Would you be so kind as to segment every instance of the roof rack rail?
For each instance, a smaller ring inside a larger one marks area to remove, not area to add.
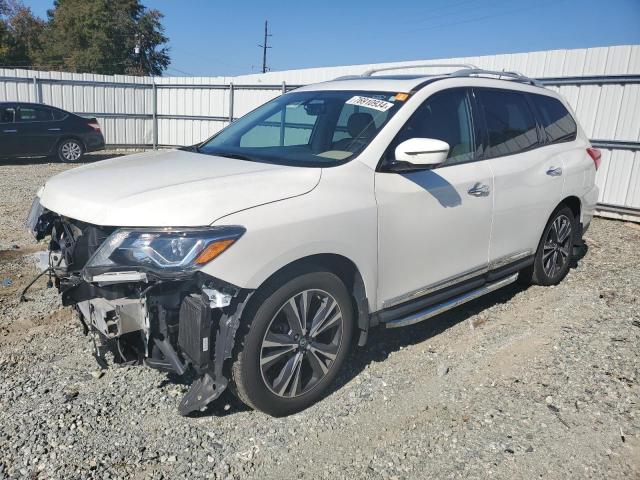
[[[449,74],[452,77],[460,77],[477,76],[486,75],[497,76],[499,80],[502,77],[506,77],[512,80],[541,87],[544,86],[539,82],[518,72],[510,71],[495,71],[475,68],[473,69],[462,69]]]
[[[337,77],[331,80],[331,81],[342,80],[358,79],[362,77],[359,75],[345,75],[343,76]]]
[[[430,64],[423,64],[399,65],[396,66],[384,67],[370,69],[361,74],[360,77],[370,77],[375,73],[383,71],[422,68],[461,68],[451,73],[443,74],[453,77],[459,77],[480,76],[484,75],[489,76],[495,76],[499,79],[503,77],[516,81],[542,87],[543,84],[518,72],[512,71],[496,71],[483,69],[471,64],[456,63]],[[353,76],[341,77],[345,79]]]
[[[480,70],[477,66],[470,64],[457,63],[445,64],[428,64],[423,64],[401,65],[390,67],[385,67],[375,68],[368,70],[361,74],[361,77],[370,77],[374,73],[383,71],[396,70],[408,69],[421,68],[445,68],[449,67],[454,68],[460,68],[472,70]]]

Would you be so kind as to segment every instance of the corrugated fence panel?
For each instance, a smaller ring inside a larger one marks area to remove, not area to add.
[[[636,151],[634,152],[635,157],[633,163],[633,167],[629,181],[629,187],[624,205],[629,208],[640,209],[640,151]]]
[[[626,206],[626,202],[629,191],[630,191],[632,172],[638,152],[619,150],[603,150],[602,167],[598,172],[596,178],[596,182],[600,190],[600,195],[599,202],[609,205]],[[637,184],[633,186],[634,190],[637,188]]]
[[[281,92],[277,90],[257,90],[244,89],[240,90],[236,90],[234,94],[234,117],[239,117],[244,115],[254,109],[270,100],[279,96]]]
[[[171,119],[158,119],[158,136],[160,145],[192,145],[206,139],[226,126],[229,122],[204,120],[188,120],[190,121]],[[175,128],[180,123],[181,128]]]
[[[613,139],[626,139],[640,141],[640,85],[625,85],[619,113],[617,119],[616,131]]]
[[[594,121],[592,131],[588,134],[590,138],[599,139],[614,139],[616,134],[616,129],[618,120],[620,113],[623,94],[625,86],[621,85],[607,85],[600,87],[595,87],[601,89],[596,111],[593,116]]]
[[[230,77],[162,77],[158,78],[48,72],[13,69],[0,69],[0,101],[38,101],[81,114],[91,114],[100,120],[107,143],[113,145],[191,145],[209,137],[228,124],[230,112],[230,96],[229,83],[233,81],[233,117],[237,118],[281,94],[282,81],[291,86],[320,82],[346,75],[360,74],[369,69],[379,67],[445,63],[470,63],[486,69],[516,71],[533,78],[578,77],[612,75],[640,75],[640,45],[621,46],[566,50],[557,50],[432,60],[305,69]],[[618,84],[565,85],[548,87],[560,92],[573,108],[586,134],[594,140],[640,142],[640,83]],[[602,203],[640,209],[640,152],[632,150],[604,150],[602,167],[597,176]],[[412,73],[444,73],[451,69],[415,68]],[[154,102],[157,116],[154,122]],[[262,88],[245,88],[258,85]]]

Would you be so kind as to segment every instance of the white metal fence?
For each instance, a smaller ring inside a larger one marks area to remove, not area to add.
[[[0,100],[42,102],[84,115],[98,117],[109,145],[124,147],[156,147],[194,144],[208,137],[236,118],[283,92],[304,84],[328,80],[343,75],[357,74],[374,67],[426,63],[418,61],[306,69],[231,77],[164,77],[156,78],[0,69]],[[425,61],[435,63],[471,63],[490,70],[516,71],[540,80],[549,87],[560,91],[572,105],[581,124],[594,143],[603,149],[603,162],[597,178],[601,191],[601,211],[615,216],[640,215],[640,45],[568,50],[559,50]]]

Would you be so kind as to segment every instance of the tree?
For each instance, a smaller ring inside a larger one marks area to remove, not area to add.
[[[0,65],[29,67],[33,65],[33,60],[39,53],[41,49],[41,37],[45,24],[42,20],[34,16],[30,9],[17,0],[0,0]]]
[[[147,73],[153,75],[159,75],[168,67],[170,60],[167,48],[157,48],[169,40],[163,33],[164,30],[162,26],[161,21],[163,14],[157,10],[146,10],[139,18],[136,26],[135,47],[138,51],[138,63],[128,68],[129,72],[135,74]]]
[[[0,65],[6,65],[9,59],[11,50],[11,42],[12,38],[10,33],[8,27],[7,23],[5,19],[7,12],[7,6],[5,0],[0,0]]]
[[[148,10],[137,0],[55,0],[53,9],[48,12],[47,36],[50,40],[45,48],[41,63],[60,66],[64,70],[78,72],[89,72],[105,74],[116,74],[159,75],[169,64],[168,48],[163,46],[168,41],[161,23],[163,16],[158,10]]]

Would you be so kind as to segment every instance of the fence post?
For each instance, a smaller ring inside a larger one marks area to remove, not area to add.
[[[233,82],[229,82],[229,105],[228,109],[229,123],[233,123],[234,113],[234,86]]]
[[[286,82],[284,81],[282,81],[282,89],[281,94],[285,95],[284,94],[286,93]]]
[[[33,79],[34,95],[34,99],[35,103],[42,103],[42,101],[40,93],[40,88],[38,80],[38,78],[34,76]]]
[[[152,78],[152,109],[153,107],[152,116],[152,135],[153,149],[157,151],[158,141],[158,129],[157,106],[157,91],[155,79],[156,78]]]

